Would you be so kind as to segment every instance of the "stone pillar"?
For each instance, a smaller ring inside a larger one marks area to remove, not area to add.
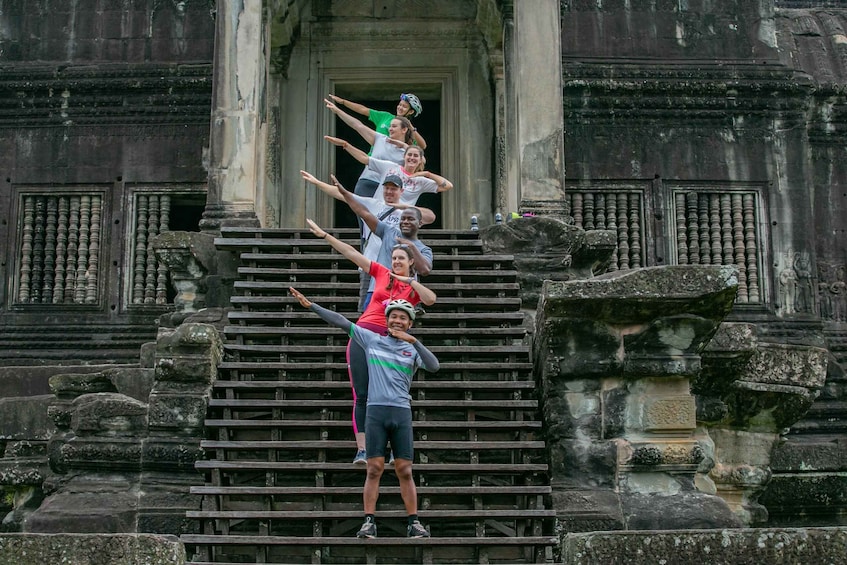
[[[588,280],[544,281],[536,321],[535,362],[543,391],[542,405],[547,431],[553,503],[564,532],[621,529],[677,529],[739,526],[739,522],[723,499],[698,489],[694,478],[710,469],[708,438],[696,428],[695,398],[690,391],[689,380],[700,372],[700,352],[731,309],[737,288],[737,271],[732,266],[672,266],[610,273]]]
[[[691,386],[698,399],[698,419],[713,441],[714,451],[708,454],[716,462],[703,482],[725,500],[745,525],[759,525],[768,522],[768,510],[758,499],[772,479],[771,460],[786,431],[808,411],[826,380],[828,354],[825,349],[809,345],[766,343],[758,340],[755,325],[743,323],[724,323],[703,353],[703,370]],[[819,475],[811,480],[816,486],[822,482]],[[804,482],[799,478],[794,485],[799,488]]]
[[[261,103],[266,82],[261,0],[217,0],[212,111],[208,171],[209,169],[207,204],[201,222],[201,229],[215,232],[225,225],[259,226],[256,210],[256,197],[260,179]]]
[[[519,169],[517,190],[519,195],[520,211],[565,216],[564,187],[564,134],[562,70],[561,55],[560,4],[559,0],[535,0],[531,2],[514,2],[514,27],[509,58],[511,64],[509,84],[516,96],[507,97],[517,105],[517,136],[509,136],[510,140],[516,138],[516,147],[508,147],[507,151],[517,156]]]

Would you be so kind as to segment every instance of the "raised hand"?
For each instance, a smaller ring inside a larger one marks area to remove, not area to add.
[[[322,239],[326,237],[327,232],[320,227],[320,226],[310,219],[307,218],[306,221],[308,225],[311,232],[316,236]]]
[[[299,301],[299,302],[304,308],[308,308],[311,306],[312,302],[306,298],[303,294],[293,287],[289,287],[289,291],[292,296]]]

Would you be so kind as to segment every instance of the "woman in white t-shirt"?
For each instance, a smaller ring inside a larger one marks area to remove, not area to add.
[[[326,140],[335,145],[341,147],[370,170],[376,172],[382,180],[389,174],[396,174],[403,179],[403,191],[400,197],[400,202],[410,205],[414,205],[421,194],[443,192],[453,188],[453,183],[444,177],[435,173],[424,170],[425,158],[424,151],[419,146],[411,145],[405,148],[402,165],[398,165],[392,162],[367,155],[364,151],[355,147],[348,142],[339,138],[328,136],[324,136]],[[374,193],[375,198],[382,198],[382,188],[381,183]]]
[[[371,147],[370,156],[399,165],[403,164],[404,151],[412,142],[413,126],[407,118],[400,116],[394,117],[389,124],[387,136],[370,128],[362,122],[341,110],[332,102],[325,99],[326,107],[357,132]],[[373,197],[374,193],[380,186],[382,175],[366,166],[361,174],[354,188],[354,194],[365,197]]]

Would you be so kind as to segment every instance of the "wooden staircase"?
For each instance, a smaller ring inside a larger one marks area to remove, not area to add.
[[[226,332],[226,353],[208,410],[208,440],[202,442],[208,458],[197,463],[207,482],[191,491],[203,497],[202,510],[189,512],[188,518],[199,521],[199,533],[181,537],[196,563],[539,563],[552,562],[554,512],[545,506],[550,492],[540,418],[512,256],[483,255],[475,232],[427,231],[422,234],[435,253],[433,271],[424,281],[439,298],[412,330],[437,355],[442,367],[436,374],[418,371],[412,386],[419,516],[432,535],[430,539],[406,539],[405,515],[395,474],[387,466],[377,510],[378,539],[360,540],[354,536],[363,520],[362,491],[366,471],[351,463],[355,450],[351,424],[352,398],[345,362],[346,335],[299,306],[287,293],[292,285],[315,302],[355,319],[359,277],[352,264],[306,230],[224,229],[217,247],[239,252],[242,264]],[[354,244],[356,230],[337,229],[333,234]]]

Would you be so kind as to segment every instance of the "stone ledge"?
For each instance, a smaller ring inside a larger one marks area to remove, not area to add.
[[[174,536],[146,534],[0,534],[0,565],[42,565],[50,563],[72,563],[76,565],[102,565],[106,563],[110,565],[184,565],[186,561],[185,549],[180,541]]]
[[[562,538],[562,562],[569,565],[595,565],[614,563],[627,563],[631,565],[654,565],[658,563],[708,563],[712,565],[733,565],[741,563],[813,563],[822,565],[842,563],[847,552],[847,527],[817,528],[690,530],[605,532],[568,534]]]

